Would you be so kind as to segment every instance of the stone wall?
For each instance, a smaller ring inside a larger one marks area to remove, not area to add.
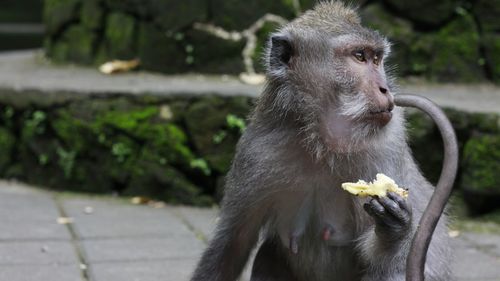
[[[43,44],[44,36],[42,21],[43,0],[2,0],[0,3],[0,51],[8,50],[29,49],[41,48]]]
[[[167,73],[199,72],[208,73],[224,73],[259,72],[263,70],[260,59],[268,34],[282,24],[313,6],[314,0],[248,0],[183,0],[45,0],[44,18],[47,30],[45,45],[46,55],[57,62],[71,62],[95,65],[114,59],[140,59],[142,69]],[[369,26],[380,30],[389,37],[394,44],[394,53],[391,63],[397,66],[395,72],[402,77],[416,76],[438,81],[468,82],[490,80],[500,82],[500,0],[449,0],[441,1],[421,0],[358,0],[364,22]]]
[[[235,145],[245,126],[245,118],[252,106],[253,99],[246,97],[223,97],[214,95],[194,97],[174,97],[112,95],[102,97],[98,96],[47,104],[13,103],[0,99],[0,178],[14,178],[53,189],[149,196],[170,202],[197,205],[208,205],[220,199],[224,176],[229,169]],[[457,187],[476,196],[471,204],[480,212],[499,205],[494,200],[490,206],[484,203],[500,195],[499,167],[500,149],[500,116],[493,114],[474,114],[453,110],[446,110],[456,130],[461,152],[461,163]],[[434,124],[419,112],[410,111],[408,127],[414,155],[426,176],[435,184],[441,168],[442,155],[441,138]]]

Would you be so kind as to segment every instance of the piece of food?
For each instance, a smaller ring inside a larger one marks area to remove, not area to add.
[[[353,183],[347,182],[342,184],[342,188],[352,194],[363,197],[370,196],[374,196],[383,197],[387,196],[387,192],[393,192],[398,194],[406,199],[408,196],[408,191],[402,188],[398,187],[394,180],[387,176],[381,173],[376,175],[376,180],[368,183],[362,180],[357,181],[359,182]]]

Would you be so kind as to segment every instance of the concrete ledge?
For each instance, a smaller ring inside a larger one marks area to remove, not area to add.
[[[197,96],[209,94],[214,94],[222,96],[238,96],[257,97],[262,91],[264,85],[246,85],[234,76],[216,76],[196,75],[168,76],[144,72],[134,72],[115,75],[102,75],[97,69],[68,65],[64,66],[54,65],[45,60],[41,51],[32,51],[10,52],[0,53],[0,101],[8,100],[14,103],[50,104],[70,100],[85,98],[89,96],[122,95],[141,95],[146,94],[163,97],[176,96]],[[469,84],[465,85],[409,83],[403,81],[400,92],[418,94],[429,98],[444,107],[450,107],[469,112],[500,113],[500,87],[490,84]]]

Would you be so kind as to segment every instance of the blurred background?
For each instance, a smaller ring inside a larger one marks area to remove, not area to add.
[[[245,128],[247,115],[262,87],[263,79],[262,52],[269,33],[314,5],[314,0],[183,0],[1,0],[0,8],[0,178],[17,180],[55,190],[139,196],[161,200],[169,203],[208,206],[217,203],[221,197],[221,189],[233,155],[235,143]],[[500,96],[497,84],[500,80],[500,1],[476,0],[413,1],[409,0],[356,1],[365,24],[386,34],[393,44],[393,55],[389,62],[393,74],[398,77],[403,88],[421,90],[444,106],[456,130],[460,144],[461,160],[455,197],[466,214],[488,214],[495,219],[494,210],[500,207]],[[419,112],[410,111],[408,128],[412,147],[424,173],[433,183],[437,180],[442,162],[441,139],[433,123]]]

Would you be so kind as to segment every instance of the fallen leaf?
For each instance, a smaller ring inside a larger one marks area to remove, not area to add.
[[[57,218],[57,223],[60,224],[70,224],[74,222],[73,218],[69,217],[61,217]]]
[[[460,235],[460,231],[458,230],[450,230],[448,233],[449,237],[454,238],[458,237]]]
[[[146,197],[138,196],[131,198],[131,203],[137,205],[146,204],[152,201],[151,200],[151,199]]]
[[[99,71],[105,74],[111,74],[121,72],[126,72],[131,70],[139,66],[140,62],[137,58],[132,60],[115,60],[107,62],[103,64],[99,67]]]
[[[92,214],[94,210],[93,211],[93,207],[89,206],[86,206],[84,209],[84,213],[87,214]]]

